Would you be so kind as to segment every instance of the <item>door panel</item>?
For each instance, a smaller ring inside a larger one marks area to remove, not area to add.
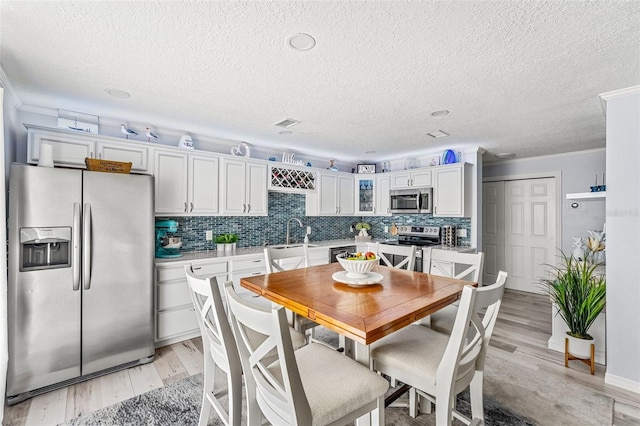
[[[537,293],[544,292],[539,285],[540,279],[546,276],[548,267],[545,265],[553,264],[553,257],[556,252],[556,190],[554,178],[545,178],[511,181],[505,182],[505,209],[507,213],[505,219],[505,245],[506,249],[505,268],[509,274],[507,287],[518,290]]]
[[[498,272],[505,269],[504,264],[505,255],[504,250],[505,232],[504,225],[505,208],[504,203],[504,181],[490,182],[483,183],[483,249],[485,256],[482,280],[485,285],[496,282]]]
[[[90,244],[83,246],[83,250],[90,249],[91,259],[90,282],[83,281],[82,308],[83,327],[82,334],[82,375],[88,374],[153,355],[153,302],[152,298],[154,243],[153,206],[153,180],[150,176],[89,172],[84,172],[83,204],[91,208]]]

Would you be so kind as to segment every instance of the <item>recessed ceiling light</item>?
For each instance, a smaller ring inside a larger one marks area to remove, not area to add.
[[[288,130],[282,130],[284,131],[280,131],[279,134],[284,135],[289,135],[293,133],[292,131]]]
[[[438,111],[433,111],[430,115],[434,117],[441,117],[449,114],[449,111],[447,110],[436,110]]]
[[[301,51],[305,51],[310,50],[315,47],[316,43],[315,39],[310,35],[305,33],[296,33],[298,34],[293,34],[287,37],[286,42],[288,46],[295,50]]]
[[[105,92],[114,97],[123,99],[127,99],[131,97],[129,93],[119,89],[105,89]]]
[[[430,132],[426,134],[434,138],[440,138],[444,137],[449,136],[449,134],[441,130],[437,130],[439,131]]]
[[[509,153],[505,152],[503,153],[499,153],[494,155],[496,158],[501,159],[508,159],[513,158],[517,155],[514,153]]]

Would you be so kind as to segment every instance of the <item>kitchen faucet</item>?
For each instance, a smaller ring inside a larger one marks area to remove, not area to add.
[[[302,222],[297,218],[292,218],[287,221],[286,232],[286,245],[289,245],[290,243],[290,224],[293,220],[297,221],[300,227],[302,228],[303,226]]]

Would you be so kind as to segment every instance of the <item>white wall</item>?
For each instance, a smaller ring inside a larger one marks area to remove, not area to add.
[[[590,192],[589,186],[594,185],[597,173],[599,183],[601,183],[602,175],[605,171],[605,149],[598,149],[562,154],[528,158],[495,163],[485,164],[483,168],[483,179],[506,176],[517,176],[535,174],[561,172],[561,188],[559,198],[561,209],[561,216],[559,226],[561,226],[561,242],[560,246],[565,253],[571,254],[573,237],[587,236],[587,230],[602,230],[605,219],[605,200],[599,199],[586,201],[578,200],[579,208],[571,208],[571,204],[575,200],[566,200],[566,193],[585,192]]]
[[[607,371],[605,378],[606,383],[632,390],[640,394],[640,281],[636,270],[640,257],[640,86],[600,95],[606,104],[606,160],[608,173],[606,206],[607,230]]]

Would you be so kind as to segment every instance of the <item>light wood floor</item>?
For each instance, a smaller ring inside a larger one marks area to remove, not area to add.
[[[202,371],[202,344],[199,338],[178,343],[157,349],[154,363],[114,373],[39,396],[10,407],[5,406],[5,417],[3,425],[55,425],[74,417],[83,415]],[[595,377],[589,374],[588,366],[578,362],[571,363],[569,368],[564,368],[564,354],[546,349],[551,332],[551,307],[546,297],[507,289],[491,342],[490,354],[519,365],[533,365],[547,374],[570,379],[593,391],[609,396],[615,400],[614,424],[618,426],[640,425],[640,395],[604,384],[605,367],[597,364]]]

